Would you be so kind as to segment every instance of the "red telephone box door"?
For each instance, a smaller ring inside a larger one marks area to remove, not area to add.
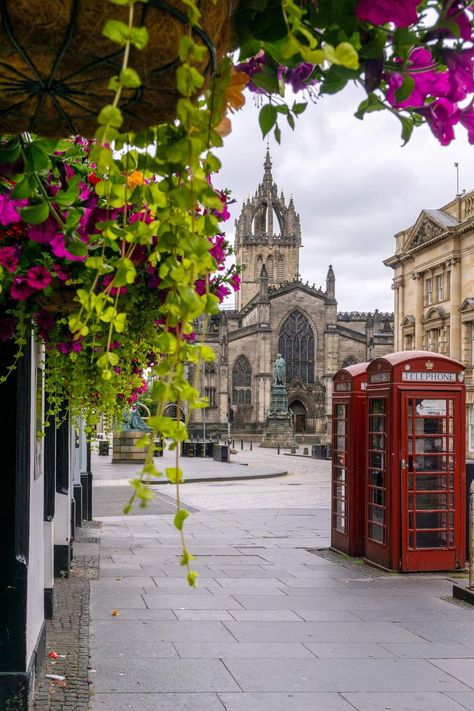
[[[448,393],[440,391],[433,393],[419,392],[401,393],[402,400],[401,445],[401,540],[402,571],[412,571],[453,569],[460,566],[458,553],[461,509],[461,437],[454,438],[454,421],[460,421],[461,400],[458,393]]]

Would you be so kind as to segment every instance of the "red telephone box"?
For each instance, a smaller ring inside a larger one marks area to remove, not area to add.
[[[385,568],[407,572],[415,571],[453,570],[465,566],[465,402],[464,364],[442,355],[421,351],[407,351],[387,355],[371,362],[367,368],[368,382],[367,391],[368,444],[366,490],[366,559]]]
[[[332,412],[332,487],[331,546],[351,556],[358,556],[364,554],[365,508],[366,432],[366,413],[367,363],[361,363],[338,370],[333,379],[334,384]]]

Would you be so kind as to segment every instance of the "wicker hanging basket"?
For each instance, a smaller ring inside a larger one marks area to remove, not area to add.
[[[53,291],[48,295],[41,293],[36,294],[36,302],[41,309],[50,313],[70,313],[79,307],[79,303],[73,299],[77,292],[76,288],[71,286],[66,286],[56,278],[52,283]]]
[[[45,136],[58,137],[76,134],[92,137],[97,127],[97,114],[112,95],[107,88],[110,78],[120,72],[123,50],[101,34],[106,19],[117,19],[127,22],[128,8],[112,4],[107,0],[0,0],[0,134],[29,131]],[[178,97],[175,87],[175,72],[178,62],[177,51],[179,39],[189,26],[184,4],[178,0],[149,0],[148,4],[136,3],[135,8],[136,26],[146,26],[149,34],[149,44],[143,52],[132,48],[129,65],[138,71],[143,85],[137,89],[123,91],[121,105],[125,120],[122,130],[138,130],[173,118]],[[229,50],[231,38],[231,0],[204,0],[200,5],[202,13],[201,28],[192,27],[194,39],[208,48],[208,56],[201,69],[211,75],[217,58]]]

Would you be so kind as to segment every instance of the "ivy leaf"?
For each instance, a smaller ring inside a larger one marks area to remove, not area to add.
[[[46,221],[49,215],[49,207],[48,203],[43,201],[41,203],[31,206],[20,208],[20,213],[24,221],[28,224],[40,224]]]
[[[262,133],[263,138],[270,132],[275,125],[277,118],[277,110],[275,106],[271,104],[267,104],[262,107],[259,116],[259,123]]]
[[[129,88],[136,88],[141,86],[141,80],[137,72],[133,68],[127,67],[120,72],[120,82],[124,87]]]
[[[23,199],[29,197],[35,193],[36,187],[36,182],[33,175],[26,175],[17,183],[12,191],[11,196],[14,199]]]
[[[32,172],[39,172],[47,169],[50,165],[50,159],[46,152],[33,142],[25,148],[25,158],[26,168]]]
[[[121,110],[111,104],[104,107],[100,112],[97,119],[99,124],[104,125],[109,125],[113,127],[120,128],[123,123],[123,116]]]
[[[147,46],[149,40],[149,36],[146,27],[136,27],[131,29],[130,36],[130,41],[137,49],[142,50]]]
[[[181,509],[179,510],[178,510],[174,518],[174,525],[177,530],[181,531],[183,527],[184,522],[189,515],[189,512],[185,509]]]
[[[402,102],[409,97],[412,93],[415,86],[415,81],[412,76],[406,75],[403,80],[402,84],[395,92],[395,98],[398,103]]]
[[[102,30],[102,35],[103,35],[115,43],[124,46],[129,39],[130,33],[128,25],[121,21],[117,20],[107,20]]]

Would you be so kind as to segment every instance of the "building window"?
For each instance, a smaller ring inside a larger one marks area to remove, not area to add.
[[[436,290],[437,300],[438,302],[443,301],[444,297],[444,292],[443,275],[442,274],[436,276]]]
[[[473,452],[474,448],[474,405],[468,405],[467,412],[468,418],[467,416],[468,424],[467,430],[468,440],[468,450]]]
[[[208,407],[216,407],[216,388],[212,387],[206,387],[205,390],[205,397],[207,398],[208,402]]]
[[[284,260],[283,256],[280,255],[277,260],[277,279],[280,283],[283,282],[284,276]]]
[[[405,334],[404,339],[404,350],[413,350],[414,346],[414,335],[412,334]]]
[[[433,282],[432,278],[428,278],[430,279],[426,279],[426,304],[430,306],[433,302]]]
[[[427,334],[427,350],[439,353],[440,337],[440,329],[430,329]]]
[[[273,257],[270,255],[267,259],[266,267],[268,275],[269,280],[273,282],[274,274],[273,261]]]
[[[308,319],[299,310],[294,310],[283,323],[279,333],[278,348],[286,362],[286,382],[290,383],[295,380],[299,380],[303,383],[314,383],[314,352],[315,342],[313,330]]]
[[[232,372],[232,403],[238,405],[251,405],[251,367],[249,361],[245,356],[241,355],[236,359]]]

